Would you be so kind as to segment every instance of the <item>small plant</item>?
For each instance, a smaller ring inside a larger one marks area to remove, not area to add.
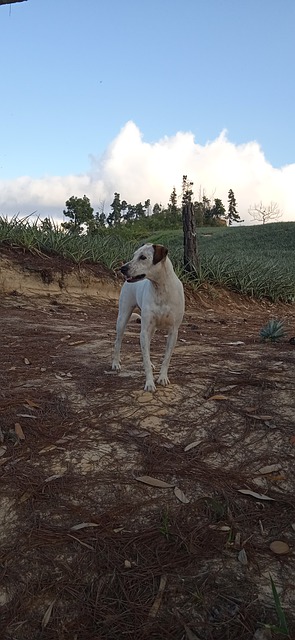
[[[276,342],[285,337],[287,333],[285,326],[285,322],[282,320],[270,319],[268,323],[263,327],[261,328],[260,332],[260,336],[263,340],[267,340],[271,342]]]
[[[162,519],[160,529],[160,533],[168,540],[169,540],[170,532],[170,528],[169,515],[168,510],[165,510],[162,514]]]
[[[270,574],[271,587],[278,621],[278,625],[267,625],[269,624],[262,625],[266,628],[274,632],[284,636],[290,638],[290,636],[285,614],[283,610],[279,595],[277,591],[276,587],[271,575]]]

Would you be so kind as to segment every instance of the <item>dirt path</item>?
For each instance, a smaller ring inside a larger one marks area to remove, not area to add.
[[[1,357],[0,421],[1,526],[0,636],[6,640],[48,640],[153,639],[250,640],[260,623],[277,624],[269,573],[275,582],[286,615],[290,638],[295,637],[294,547],[295,537],[294,461],[295,443],[294,346],[285,341],[274,345],[260,343],[258,331],[271,315],[289,315],[290,336],[295,334],[295,310],[256,304],[212,290],[188,298],[187,311],[170,369],[171,386],[151,394],[142,391],[144,381],[139,346],[139,324],[131,323],[124,342],[122,371],[119,375],[110,371],[117,307],[115,299],[107,301],[116,284],[101,281],[94,298],[82,299],[75,288],[75,298],[66,290],[45,295],[46,283],[29,298],[14,288],[0,299]],[[153,343],[152,358],[158,371],[165,338],[158,333]],[[287,544],[285,555],[275,554],[269,547],[275,539]],[[138,480],[145,475],[167,483],[167,488],[151,486]],[[259,499],[238,490],[251,490],[265,497]]]

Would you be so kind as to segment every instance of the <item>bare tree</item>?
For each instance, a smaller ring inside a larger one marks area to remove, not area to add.
[[[260,200],[260,203],[252,205],[248,210],[248,212],[253,219],[260,222],[264,224],[273,220],[277,220],[282,217],[282,213],[277,203],[272,201],[267,207]]]

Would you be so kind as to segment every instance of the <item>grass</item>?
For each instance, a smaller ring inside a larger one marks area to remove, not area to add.
[[[188,279],[196,288],[205,283],[224,287],[258,299],[268,298],[272,301],[295,302],[295,222],[287,222],[245,227],[223,228],[198,228],[198,245],[200,256],[200,265],[193,277]],[[53,225],[53,230],[45,231],[41,229],[39,220],[33,220],[29,217],[21,219],[17,217],[9,219],[0,216],[0,243],[15,247],[21,247],[30,251],[62,256],[79,264],[86,262],[101,262],[111,269],[117,268],[121,262],[130,258],[136,246],[145,241],[165,244],[168,248],[177,273],[184,282],[188,277],[183,268],[183,238],[181,229],[167,229],[151,234],[127,232],[127,228],[116,230],[105,229],[93,236],[77,236],[68,233]]]

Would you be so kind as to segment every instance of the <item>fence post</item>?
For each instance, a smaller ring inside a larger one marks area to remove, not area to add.
[[[199,259],[197,247],[196,225],[193,206],[193,202],[189,202],[184,204],[182,208],[183,231],[184,237],[184,268],[187,273],[191,273],[198,270],[199,264]]]

